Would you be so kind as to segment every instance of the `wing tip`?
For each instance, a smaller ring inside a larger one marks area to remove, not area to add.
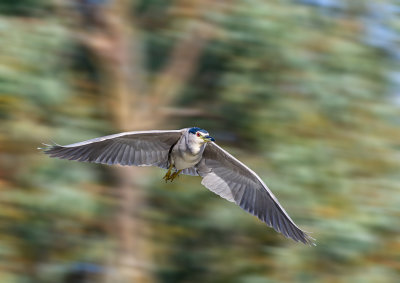
[[[297,242],[300,242],[306,245],[311,246],[317,246],[316,241],[317,240],[309,235],[312,232],[307,232],[297,228],[298,229],[297,233],[298,231],[297,235],[291,235],[287,236],[287,237],[292,239]]]
[[[302,241],[304,244],[309,246],[313,247],[317,246],[316,241],[316,239],[307,234],[305,234],[305,236],[304,241]]]
[[[37,149],[42,151],[44,153],[50,155],[55,153],[60,149],[64,148],[64,147],[54,142],[51,143],[53,144],[50,144],[42,143],[43,146],[41,147],[37,147]]]
[[[306,236],[307,240],[307,244],[310,246],[317,246],[316,239],[310,236],[309,234],[313,233],[311,232],[304,232],[304,233]]]

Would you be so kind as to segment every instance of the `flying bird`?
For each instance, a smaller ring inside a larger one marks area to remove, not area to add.
[[[214,139],[206,130],[195,127],[178,130],[158,130],[125,132],[96,138],[89,140],[63,146],[59,145],[48,145],[43,151],[51,157],[111,165],[116,164],[132,166],[157,166],[168,170],[163,179],[171,182],[181,174],[196,176],[202,177],[202,185],[223,198],[238,205],[246,211],[256,216],[262,221],[287,237],[299,242],[310,245],[314,245],[314,239],[296,225],[267,186],[256,173],[240,161],[216,144]]]

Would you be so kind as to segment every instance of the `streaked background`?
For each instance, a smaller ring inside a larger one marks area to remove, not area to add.
[[[0,8],[0,282],[229,282],[248,283],[271,282],[398,282],[400,275],[400,119],[400,38],[400,1],[289,0],[279,1],[249,0],[1,0]],[[123,168],[50,159],[35,149],[44,141],[65,144],[123,131],[149,129],[175,129],[191,126],[205,127],[228,150],[260,174],[298,225],[308,231],[317,239],[317,247],[308,247],[288,240],[245,212],[203,188],[198,177],[182,176],[171,184],[162,182],[163,170],[156,168]]]

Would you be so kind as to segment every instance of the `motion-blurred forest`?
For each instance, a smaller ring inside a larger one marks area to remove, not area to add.
[[[279,1],[247,0],[0,0],[0,282],[237,282],[248,283],[271,282],[399,282],[400,274],[400,119],[400,38],[400,1],[289,0]],[[201,186],[199,177],[182,176],[173,183],[164,184],[162,169],[115,167],[51,159],[36,149],[43,142],[65,144],[123,131],[150,129],[175,129],[196,126],[207,129],[221,145],[260,174],[298,225],[308,231],[317,239],[317,247],[306,246],[287,239],[252,216]]]

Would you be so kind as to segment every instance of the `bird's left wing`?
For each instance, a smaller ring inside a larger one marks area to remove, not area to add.
[[[294,240],[307,244],[313,244],[313,239],[296,225],[279,203],[277,199],[257,174],[226,151],[213,142],[207,144],[203,154],[203,158],[197,166],[198,174],[203,178],[202,183],[205,187],[224,198],[239,205],[241,208],[254,215],[271,227],[277,231]]]
[[[112,165],[113,164],[144,166],[157,166],[163,168],[168,168],[168,157],[171,147],[178,141],[182,134],[183,130],[155,130],[151,131],[142,131],[126,132],[97,138],[81,142],[63,146],[59,145],[54,145],[44,148],[44,152],[52,157],[87,162],[99,163]]]

